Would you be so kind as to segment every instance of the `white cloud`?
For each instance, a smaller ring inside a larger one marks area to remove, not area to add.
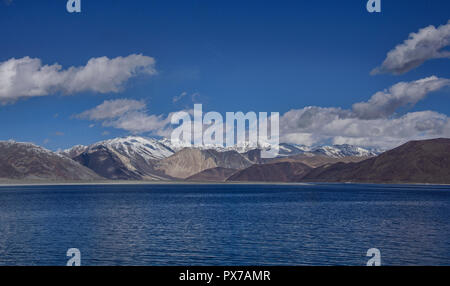
[[[450,46],[450,20],[446,25],[442,25],[437,28],[432,25],[419,30],[417,33],[411,33],[408,39],[401,44],[395,47],[393,50],[389,51],[386,58],[380,67],[375,68],[372,72],[372,74],[386,73],[401,74],[405,73],[421,65],[426,61],[431,59],[450,58],[450,51],[444,50],[446,47]]]
[[[105,126],[108,126],[120,129],[126,130],[133,133],[156,132],[162,131],[170,122],[170,118],[163,115],[149,115],[143,112],[130,112],[121,116],[114,120],[106,121],[102,124]]]
[[[82,92],[92,92],[101,93],[118,92],[122,89],[124,84],[131,78],[141,74],[156,75],[155,59],[139,54],[133,54],[126,57],[118,57],[111,59],[105,57],[93,58],[89,60],[85,66],[77,67],[70,67],[64,70],[61,65],[56,63],[52,65],[43,65],[40,59],[27,57],[17,59],[13,58],[4,62],[0,63],[0,103],[9,103],[21,98],[40,96],[45,96],[56,93],[71,94]]]
[[[147,106],[144,101],[140,101],[128,99],[117,99],[115,100],[106,100],[101,104],[89,110],[83,112],[75,116],[76,118],[90,120],[99,122],[106,127],[111,127],[128,131],[132,133],[141,133],[150,132],[156,135],[164,136],[168,135],[171,129],[170,123],[170,119],[173,113],[171,113],[167,116],[163,115],[149,115],[146,110]]]
[[[132,112],[145,110],[146,106],[145,102],[141,101],[126,99],[117,99],[115,100],[107,100],[102,103],[94,108],[81,113],[77,117],[81,119],[96,120],[113,119],[121,116],[128,112]]]
[[[428,93],[450,85],[450,80],[431,77],[408,83],[404,82],[394,85],[386,91],[376,93],[368,102],[354,104],[352,109],[347,110],[338,108],[306,107],[302,109],[294,109],[284,114],[280,119],[280,131],[281,141],[309,145],[331,142],[335,144],[350,144],[371,147],[391,148],[413,139],[425,139],[439,137],[450,137],[450,120],[446,115],[431,111],[411,112],[399,117],[394,116],[397,109],[406,105],[413,105],[425,97]]]
[[[317,109],[318,112],[314,115],[312,119],[314,123],[309,125],[294,120],[302,117],[303,114],[308,113],[309,108],[292,110],[285,114],[280,119],[280,133],[281,141],[309,145],[322,144],[328,142],[335,144],[348,144],[371,147],[391,148],[414,139],[423,139],[441,137],[450,137],[450,119],[445,115],[431,111],[416,112],[408,113],[398,118],[383,118],[368,120],[355,117],[335,117],[333,109]]]
[[[370,100],[366,102],[357,103],[353,105],[353,111],[359,118],[366,119],[375,119],[393,115],[398,108],[405,106],[411,106],[423,99],[431,92],[439,90],[446,86],[450,86],[450,80],[436,77],[435,75],[430,77],[411,82],[400,82],[391,87],[387,90],[378,92],[372,96]]]

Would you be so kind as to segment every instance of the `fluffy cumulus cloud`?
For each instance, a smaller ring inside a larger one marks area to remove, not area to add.
[[[389,51],[386,58],[380,67],[375,68],[372,72],[372,74],[386,73],[401,74],[405,73],[421,65],[426,61],[431,59],[450,58],[450,51],[446,50],[446,47],[450,46],[450,20],[446,25],[442,25],[437,28],[432,25],[419,30],[417,33],[411,33],[408,39],[401,44],[395,47],[393,50]]]
[[[281,141],[309,145],[321,144],[327,142],[335,144],[349,144],[370,147],[392,148],[410,140],[450,136],[450,120],[446,115],[431,111],[411,112],[401,116],[396,116],[395,111],[402,106],[413,105],[425,97],[429,93],[450,85],[450,80],[431,77],[413,82],[397,84],[385,91],[376,93],[368,102],[354,104],[352,109],[309,107],[289,111],[280,118],[280,131]]]
[[[126,57],[118,57],[111,59],[107,57],[91,58],[86,65],[78,67],[70,67],[65,69],[60,65],[56,63],[51,65],[44,65],[40,59],[27,57],[18,59],[14,58],[0,63],[0,103],[10,103],[22,98],[51,95],[55,93],[72,94],[81,92],[112,93],[118,92],[122,89],[124,84],[131,78],[141,74],[156,75],[155,60],[150,57],[139,54],[133,54]]]
[[[431,92],[439,90],[446,86],[450,86],[450,80],[436,77],[435,75],[430,77],[411,82],[401,82],[394,85],[387,90],[378,92],[372,96],[370,100],[366,102],[357,103],[353,105],[353,111],[359,118],[366,119],[373,119],[386,117],[394,114],[397,109],[404,106],[412,106],[427,96]]]
[[[162,136],[167,136],[171,130],[170,121],[172,113],[166,116],[164,115],[152,115],[147,113],[147,107],[146,102],[129,99],[118,99],[114,100],[106,100],[101,104],[89,110],[87,110],[75,116],[76,118],[94,121],[101,122],[102,126],[111,127],[128,131],[135,134],[148,132]]]
[[[409,113],[397,118],[383,118],[368,120],[355,117],[345,117],[334,116],[336,112],[335,108],[323,109],[317,109],[309,107],[297,110],[291,110],[280,118],[280,130],[282,141],[300,144],[309,145],[321,144],[326,142],[330,142],[334,144],[347,144],[370,147],[391,148],[411,140],[441,137],[450,137],[450,119],[445,115],[431,111],[415,112]],[[318,112],[314,116],[315,121],[314,125],[297,127],[295,119],[300,118],[306,113],[310,113],[312,109]]]

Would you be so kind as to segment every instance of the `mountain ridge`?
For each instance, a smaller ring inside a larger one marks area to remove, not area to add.
[[[5,179],[28,180],[48,180],[52,181],[65,180],[83,181],[98,180],[104,179],[93,171],[66,157],[31,143],[21,142],[15,142],[16,141],[0,141],[0,178]]]
[[[297,182],[301,180],[312,168],[305,164],[300,162],[274,162],[276,163],[260,164],[256,164],[235,173],[225,180],[231,182]]]
[[[174,154],[173,150],[154,139],[134,136],[130,136],[122,138],[116,138],[95,143],[86,147],[83,152],[79,153],[72,159],[93,170],[97,173],[106,178],[116,180],[170,180],[171,178],[158,171],[154,167],[158,161]],[[70,149],[63,152],[67,154],[77,153]]]
[[[450,183],[450,139],[442,138],[409,142],[398,147],[375,156],[371,150],[349,145],[324,146],[317,148],[282,143],[282,153],[280,157],[271,159],[261,158],[261,149],[241,150],[220,149],[186,148],[176,151],[164,144],[162,140],[137,136],[128,136],[98,142],[88,146],[78,145],[64,151],[54,152],[30,143],[24,143],[12,141],[0,141],[0,179],[26,180],[30,179],[49,180],[105,180],[174,181],[226,181],[295,182],[361,182],[384,183]]]
[[[176,178],[184,179],[208,169],[219,167],[230,169],[243,169],[254,164],[250,159],[235,151],[227,151],[221,152],[214,150],[203,150],[195,148],[184,148],[173,155],[160,161],[156,165],[156,169],[160,170],[169,176]]]
[[[444,184],[450,184],[450,139],[444,138],[439,138],[430,140],[410,141],[398,147],[383,153],[378,156],[356,163],[337,163],[332,165],[324,166],[314,169],[302,179],[305,181],[328,182],[397,183],[421,183]]]

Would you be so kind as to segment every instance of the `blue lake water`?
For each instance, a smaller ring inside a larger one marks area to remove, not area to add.
[[[0,187],[0,265],[65,265],[67,261],[66,252],[69,248],[78,248],[81,252],[81,265],[365,265],[368,259],[365,254],[369,248],[379,248],[383,265],[450,265],[450,186],[418,186],[322,184],[296,186],[284,185],[103,185]]]

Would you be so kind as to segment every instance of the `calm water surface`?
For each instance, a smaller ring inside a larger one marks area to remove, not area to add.
[[[254,185],[109,185],[0,187],[0,265],[65,265],[67,248],[78,248],[82,252],[82,265],[365,265],[368,259],[365,255],[369,248],[380,248],[383,265],[450,265],[450,186],[330,185],[323,184],[298,186]]]

